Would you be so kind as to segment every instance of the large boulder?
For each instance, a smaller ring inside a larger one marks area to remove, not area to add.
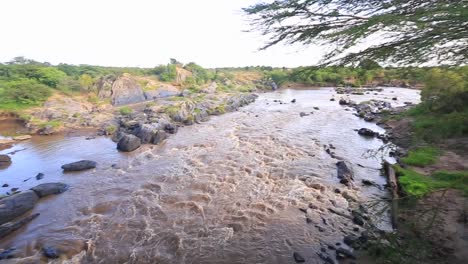
[[[0,224],[6,223],[27,212],[33,208],[37,202],[39,198],[37,194],[33,191],[29,190],[4,198],[0,200]]]
[[[349,167],[345,161],[340,161],[336,163],[337,169],[337,175],[340,180],[340,183],[344,184],[348,186],[352,183],[351,182],[354,178],[353,172],[352,171]]]
[[[154,144],[158,144],[163,140],[167,138],[167,135],[165,131],[164,132],[165,127],[164,125],[157,123],[153,124],[143,124],[141,125],[135,130],[134,135],[141,139],[141,144],[147,144],[149,143]]]
[[[0,169],[5,168],[11,165],[12,162],[10,157],[7,155],[0,155]]]
[[[80,161],[71,163],[63,165],[61,168],[65,171],[81,171],[95,168],[97,165],[97,163],[93,161],[87,160],[82,160]]]
[[[55,194],[59,194],[65,192],[69,188],[67,184],[61,183],[46,183],[38,185],[30,189],[33,191],[41,198],[50,195]]]
[[[129,152],[133,151],[137,149],[141,146],[141,139],[133,135],[128,134],[124,134],[118,142],[117,147],[118,150],[125,152]]]
[[[142,88],[136,80],[128,74],[123,74],[122,76],[118,77],[111,75],[103,77],[97,81],[96,86],[98,92],[98,96],[102,99],[111,99],[111,103],[114,105],[122,105],[140,102],[145,101],[146,99]]]

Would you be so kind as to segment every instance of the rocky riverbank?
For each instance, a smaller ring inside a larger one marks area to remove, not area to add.
[[[390,248],[399,246],[392,243],[408,244],[412,245],[406,251],[413,255],[407,259],[417,259],[417,249],[413,247],[416,240],[423,244],[427,252],[423,253],[423,259],[427,259],[431,255],[433,259],[447,260],[443,263],[460,263],[468,256],[466,250],[467,243],[463,236],[466,231],[466,212],[468,212],[467,199],[462,193],[453,189],[447,189],[430,193],[420,199],[415,200],[396,185],[397,198],[396,204],[400,204],[403,208],[398,210],[393,209],[394,219],[401,223],[393,234],[398,236],[397,242],[392,240],[392,234],[376,233],[373,228],[368,231],[374,234],[371,244],[378,247],[384,245]],[[352,107],[356,111],[356,115],[368,122],[374,122],[386,130],[384,135],[362,127],[358,132],[362,136],[382,138],[387,143],[386,148],[381,150],[387,152],[396,159],[398,166],[419,172],[424,177],[429,177],[433,173],[439,170],[453,171],[457,170],[466,171],[468,167],[466,163],[467,153],[465,148],[460,148],[465,139],[461,138],[438,143],[437,147],[442,153],[435,164],[424,168],[409,166],[402,161],[408,155],[408,151],[416,149],[418,145],[415,146],[412,124],[414,120],[410,117],[403,114],[415,105],[406,101],[403,106],[393,107],[391,103],[384,101],[374,100],[358,103],[354,102],[343,96],[340,100],[340,105]],[[409,200],[414,200],[412,205],[408,204]],[[398,173],[395,178],[398,185]],[[388,187],[395,183],[388,182]],[[418,143],[425,147],[424,142]],[[399,100],[394,96],[393,101]],[[372,254],[379,254],[373,250]]]

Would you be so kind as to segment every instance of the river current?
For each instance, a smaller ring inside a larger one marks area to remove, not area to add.
[[[364,201],[386,196],[388,192],[378,187],[361,185],[361,179],[371,180],[382,186],[387,182],[380,172],[382,158],[365,155],[370,151],[378,149],[384,143],[379,139],[362,137],[354,130],[364,127],[383,133],[383,129],[355,116],[352,109],[338,104],[338,99],[347,95],[337,95],[332,87],[319,89],[287,90],[261,94],[256,102],[235,112],[213,117],[208,122],[184,127],[159,146],[145,146],[130,154],[118,153],[112,140],[102,137],[87,140],[83,137],[34,137],[0,153],[4,154],[19,151],[12,155],[13,164],[0,172],[0,183],[25,190],[44,182],[64,182],[72,187],[67,192],[41,200],[31,213],[42,214],[25,227],[0,242],[0,249],[15,247],[21,251],[20,258],[7,261],[13,263],[34,263],[46,261],[39,250],[44,246],[53,246],[63,254],[55,263],[294,263],[293,252],[298,252],[306,259],[306,263],[322,263],[317,254],[326,245],[342,242],[344,235],[354,232],[355,226],[349,219],[329,212],[329,208],[346,211],[350,209],[349,196]],[[394,105],[401,105],[405,102],[419,103],[419,91],[399,88],[385,88],[384,92],[348,96],[357,102],[373,99],[386,100]],[[340,184],[337,178],[336,165],[337,160],[346,160],[351,166],[355,175],[355,185],[352,189]],[[63,174],[59,166],[81,159],[90,159],[99,162],[96,170]],[[44,179],[37,181],[34,176],[38,173],[44,173]],[[331,147],[335,157],[325,152]],[[6,193],[10,188],[3,188],[2,193]],[[301,117],[300,112],[309,114]]]

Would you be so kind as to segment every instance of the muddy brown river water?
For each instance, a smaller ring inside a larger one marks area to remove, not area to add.
[[[351,207],[345,196],[356,197],[360,202],[388,195],[382,188],[361,186],[361,179],[369,179],[381,185],[385,184],[385,178],[380,175],[381,159],[365,156],[367,151],[377,149],[384,144],[380,139],[360,137],[354,130],[364,127],[380,132],[384,132],[380,127],[354,116],[352,111],[329,98],[341,98],[331,88],[304,90],[284,90],[260,95],[256,102],[235,112],[213,117],[207,122],[182,128],[160,146],[146,146],[130,154],[119,153],[111,140],[103,137],[87,140],[83,137],[37,137],[0,152],[0,154],[21,150],[12,156],[13,164],[0,172],[0,184],[10,184],[0,192],[5,194],[12,186],[24,190],[44,182],[64,182],[72,187],[67,192],[41,200],[32,212],[42,214],[27,226],[0,242],[0,248],[17,247],[19,259],[5,260],[10,263],[30,263],[47,262],[39,250],[44,246],[54,246],[63,254],[55,263],[295,263],[292,252],[298,252],[306,259],[306,263],[324,263],[317,255],[321,247],[343,241],[343,235],[354,232],[355,225],[348,219],[329,212],[329,208],[346,211]],[[350,95],[352,100],[359,102],[371,99],[387,100],[394,105],[401,105],[405,102],[419,103],[419,91],[399,88],[388,88],[376,95]],[[327,154],[323,145],[333,144],[336,156],[350,163],[355,174],[355,188],[350,189],[339,183],[336,174],[336,159]],[[77,173],[62,173],[60,165],[81,159],[96,160],[99,165],[95,170]],[[46,175],[39,181],[33,177],[40,172]],[[300,112],[314,113],[300,118]],[[306,214],[298,209],[310,207]],[[287,104],[281,104],[273,100],[281,100]],[[289,102],[293,99],[298,101],[294,104]],[[399,101],[391,100],[396,95]],[[336,193],[338,187],[343,193]]]

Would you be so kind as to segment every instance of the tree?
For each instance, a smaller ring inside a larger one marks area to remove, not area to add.
[[[90,91],[94,83],[94,81],[92,77],[88,74],[84,74],[80,76],[79,81],[81,88],[86,91]]]
[[[250,18],[252,27],[270,39],[262,49],[265,49],[282,42],[290,44],[320,44],[335,47],[332,51],[327,52],[322,61],[323,64],[345,64],[356,63],[364,59],[369,59],[381,62],[413,64],[435,61],[442,62],[446,64],[466,64],[468,60],[468,1],[464,0],[276,0],[270,3],[259,3],[243,9]],[[362,46],[363,42],[371,44],[368,48]]]
[[[37,76],[39,81],[44,84],[54,88],[56,88],[59,83],[67,76],[66,73],[63,72],[55,68],[49,67],[43,67],[45,68],[40,68],[37,72]]]

